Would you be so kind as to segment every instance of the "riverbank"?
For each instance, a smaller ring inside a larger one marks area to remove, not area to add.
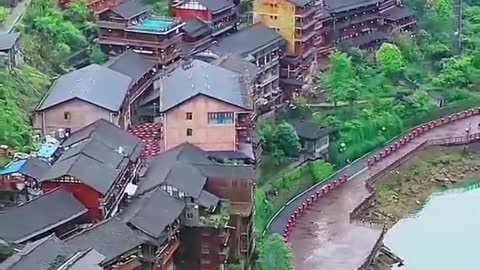
[[[365,214],[365,218],[375,223],[386,224],[389,228],[394,225],[397,221],[407,216],[414,214],[418,211],[433,192],[443,190],[458,182],[468,179],[479,174],[480,168],[480,151],[474,147],[461,147],[432,147],[420,153],[398,168],[394,171],[378,180],[374,185],[376,190],[375,203]]]

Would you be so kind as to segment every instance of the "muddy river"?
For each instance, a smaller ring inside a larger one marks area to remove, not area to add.
[[[402,219],[389,230],[383,243],[404,260],[405,266],[394,269],[409,270],[449,270],[456,269],[461,270],[480,269],[480,261],[477,257],[480,244],[480,193],[480,182],[472,180],[443,192],[434,193],[420,211],[414,216]]]

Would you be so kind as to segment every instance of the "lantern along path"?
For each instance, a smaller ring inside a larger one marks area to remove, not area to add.
[[[361,266],[367,257],[381,233],[380,229],[360,224],[350,223],[349,213],[370,194],[365,187],[365,181],[374,175],[388,167],[406,154],[416,149],[419,145],[428,140],[445,138],[466,135],[466,129],[471,127],[471,132],[478,132],[478,125],[480,121],[479,114],[462,119],[436,127],[422,135],[411,140],[401,148],[380,160],[368,168],[364,159],[361,166],[356,164],[349,170],[359,169],[355,172],[350,172],[351,177],[348,182],[322,196],[306,210],[304,214],[296,221],[296,225],[293,229],[288,238],[293,250],[295,270],[309,270],[313,269],[320,270],[353,270]],[[299,199],[297,203],[293,202],[290,210],[285,210],[275,219],[276,223],[285,224],[292,213],[299,204],[315,192],[315,190]],[[282,233],[283,229],[275,232]]]

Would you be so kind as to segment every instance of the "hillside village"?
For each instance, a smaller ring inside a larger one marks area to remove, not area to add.
[[[316,73],[327,68],[329,54],[336,49],[353,47],[373,51],[390,38],[392,29],[414,34],[417,22],[413,10],[394,0],[352,1],[316,0],[253,0],[250,20],[240,12],[240,2],[229,0],[174,0],[168,3],[170,16],[155,16],[143,2],[132,0],[89,0],[86,4],[93,17],[96,31],[93,41],[107,59],[97,63],[88,59],[75,64],[75,68],[59,73],[31,111],[31,125],[39,146],[26,153],[3,145],[0,154],[13,158],[0,171],[0,238],[7,253],[0,264],[0,269],[75,270],[124,270],[145,269],[160,270],[183,269],[215,270],[237,265],[242,269],[252,269],[256,261],[255,206],[256,171],[262,162],[263,140],[255,133],[256,122],[263,115],[274,114],[283,107],[291,105],[296,98],[316,91],[314,80]],[[328,157],[328,136],[334,129],[320,127],[307,121],[296,121],[293,125],[302,142],[302,149],[309,155]],[[15,29],[0,35],[3,69],[13,71],[28,62],[22,40],[26,30]],[[68,6],[68,1],[59,1],[61,7]]]

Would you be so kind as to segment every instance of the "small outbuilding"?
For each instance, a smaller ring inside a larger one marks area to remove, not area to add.
[[[302,146],[302,151],[306,157],[311,157],[309,156],[328,158],[329,140],[330,134],[335,130],[332,128],[324,127],[312,121],[306,120],[297,120],[292,122],[292,126],[293,125],[300,139],[300,142]]]

